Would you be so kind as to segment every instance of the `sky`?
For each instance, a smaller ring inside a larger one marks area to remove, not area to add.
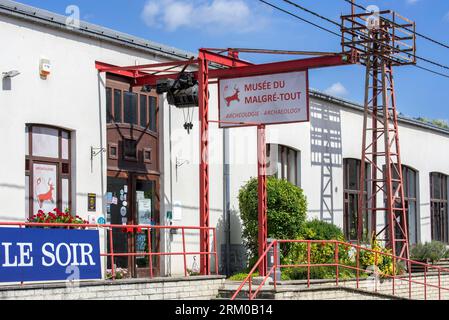
[[[258,0],[60,0],[20,0],[19,2],[65,15],[67,7],[74,4],[79,7],[81,20],[96,24],[167,45],[192,52],[197,52],[198,48],[205,47],[227,48],[232,47],[310,51],[341,52],[340,39],[335,36],[270,7]],[[404,115],[411,117],[422,117],[449,121],[449,78],[438,76],[411,66],[402,66],[395,69],[395,84],[398,110]],[[375,5],[382,9],[390,9],[416,22],[418,32],[449,45],[449,0],[355,0],[364,7]],[[310,87],[358,103],[363,103],[364,89],[364,66],[354,65],[312,70],[310,74]],[[340,15],[350,13],[350,5],[342,0],[292,0],[297,3],[336,21],[340,21]],[[419,37],[417,41],[417,55],[449,66],[449,49],[441,47]],[[281,0],[266,0],[329,29],[339,32],[337,27],[298,9]],[[286,59],[292,57],[280,56],[242,55],[243,59],[259,63]],[[444,69],[419,61],[419,65],[449,75],[449,69]]]

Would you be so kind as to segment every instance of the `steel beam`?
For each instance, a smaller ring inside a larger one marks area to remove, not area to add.
[[[200,151],[199,178],[200,194],[199,203],[200,227],[209,227],[210,206],[209,203],[209,172],[208,157],[209,139],[208,135],[209,119],[208,115],[209,109],[209,89],[208,91],[209,74],[208,61],[205,57],[205,55],[200,52],[198,61],[199,67],[198,75],[201,77],[198,79],[199,85],[199,111],[200,139]],[[209,229],[201,229],[200,234],[200,252],[209,252],[210,246],[209,233]],[[201,255],[200,260],[200,271],[202,275],[206,275],[210,274],[210,255]]]
[[[345,65],[354,63],[347,54],[340,54],[338,55],[317,57],[302,59],[278,62],[262,64],[230,69],[218,69],[210,70],[209,78],[223,78],[244,77],[268,74],[301,71],[309,69],[328,67]]]
[[[268,230],[267,203],[267,187],[266,164],[266,145],[265,126],[261,125],[257,127],[257,137],[258,159],[258,251],[259,257],[262,257],[267,247]],[[259,276],[266,276],[268,266],[266,254],[263,260],[259,265]]]

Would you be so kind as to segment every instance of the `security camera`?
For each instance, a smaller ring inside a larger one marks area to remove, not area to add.
[[[20,75],[20,72],[16,70],[14,70],[7,72],[3,72],[2,75],[3,78],[12,78],[17,76]]]

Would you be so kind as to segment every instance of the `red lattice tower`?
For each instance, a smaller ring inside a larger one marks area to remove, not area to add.
[[[405,203],[399,137],[398,122],[393,73],[393,66],[416,64],[416,53],[415,23],[398,15],[392,11],[381,11],[355,14],[353,7],[352,15],[342,16],[342,43],[343,51],[357,51],[360,56],[360,63],[366,66],[364,113],[361,166],[357,217],[358,233],[358,242],[364,242],[371,236],[375,238],[384,233],[387,247],[391,248],[396,255],[401,258],[409,258],[409,250],[407,220],[407,209]],[[377,233],[376,226],[378,213],[385,213],[387,222],[385,227]]]

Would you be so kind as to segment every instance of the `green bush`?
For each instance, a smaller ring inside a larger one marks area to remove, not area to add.
[[[302,190],[296,186],[285,180],[281,180],[271,177],[267,179],[268,211],[268,237],[276,239],[297,239],[300,237],[302,228],[306,218],[307,202]],[[253,178],[239,190],[239,205],[243,228],[242,234],[245,245],[249,252],[250,267],[255,263],[258,255],[258,180]],[[287,254],[284,250],[283,254]]]
[[[248,273],[238,273],[236,274],[235,274],[230,277],[229,276],[229,280],[234,281],[244,281],[248,275]],[[259,273],[258,272],[254,272],[252,276],[253,277],[258,277],[259,275]]]
[[[344,235],[342,230],[337,226],[333,224],[323,221],[316,219],[305,223],[301,232],[301,238],[305,240],[335,240],[344,241]]]
[[[248,275],[250,273],[238,273],[233,275],[227,280],[236,281],[244,281]],[[282,274],[281,276],[281,280],[290,280],[290,279],[287,274]],[[259,277],[259,273],[258,272],[254,272],[252,276],[252,278],[257,277]]]
[[[313,220],[305,223],[301,231],[300,239],[305,240],[331,240],[344,241],[344,235],[340,228],[328,222],[317,220]],[[332,264],[336,262],[336,244],[330,243],[311,243],[311,249],[310,262],[312,265],[327,264]],[[307,251],[307,243],[296,243],[290,247],[287,255],[283,259],[283,264],[293,265],[294,264],[307,264],[308,260]],[[336,267],[330,266],[319,266],[310,268],[310,279],[331,279],[336,277]],[[353,263],[349,254],[349,246],[338,244],[338,260],[341,265],[352,265]],[[298,280],[301,279],[307,279],[307,268],[288,268],[283,271],[292,279]],[[344,278],[349,278],[353,276],[353,272],[345,268],[339,268],[339,277]]]
[[[411,251],[411,259],[419,261],[429,261],[432,263],[437,262],[444,258],[447,258],[449,254],[449,251],[444,243],[437,241],[431,241],[433,242],[428,242],[424,244],[418,244],[413,247]]]

